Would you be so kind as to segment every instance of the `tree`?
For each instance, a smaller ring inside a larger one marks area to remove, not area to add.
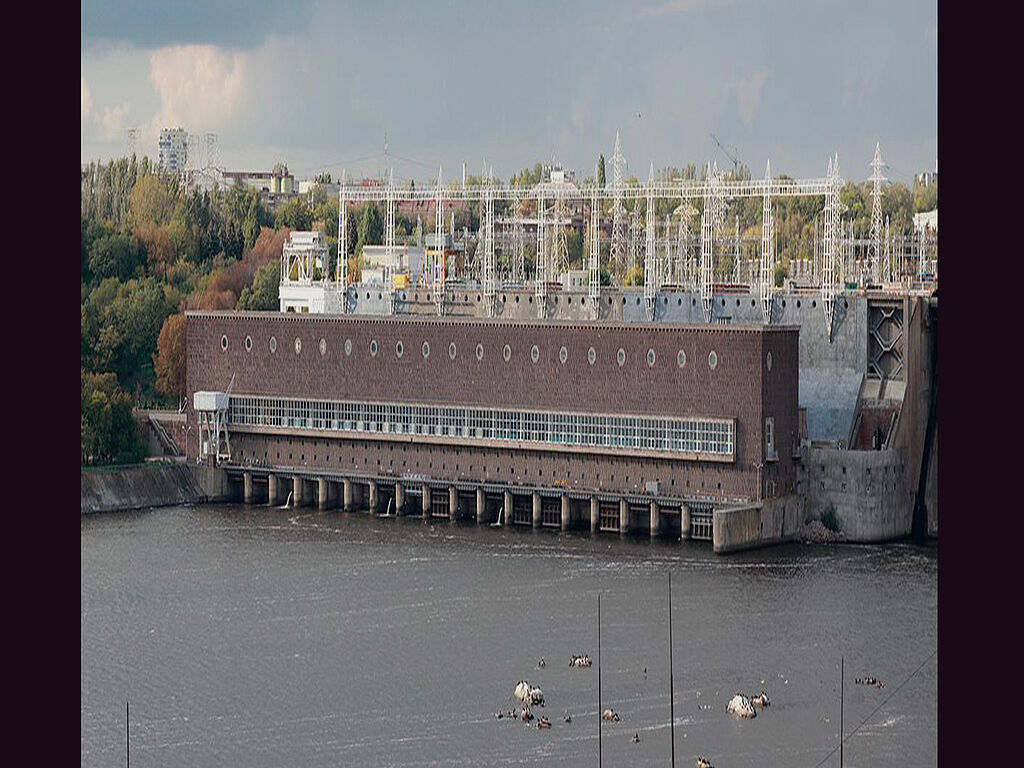
[[[110,234],[98,238],[92,244],[88,259],[88,270],[95,281],[115,276],[121,281],[127,281],[136,275],[137,267],[141,266],[144,255],[138,243],[132,236],[124,234]]]
[[[278,207],[275,216],[274,223],[275,229],[287,228],[300,231],[309,231],[311,227],[311,215],[305,201],[300,198],[296,198]]]
[[[280,260],[273,260],[260,267],[256,272],[251,286],[243,289],[236,309],[255,311],[274,311],[279,309]]]
[[[367,203],[362,207],[357,226],[356,254],[361,255],[364,245],[378,243],[383,239],[383,223],[381,214],[377,206],[372,203]]]
[[[137,429],[132,416],[132,402],[130,394],[119,387],[115,375],[111,373],[93,374],[81,369],[81,451],[82,463],[122,463],[139,461],[145,454],[145,447],[138,438]]]
[[[602,153],[599,156],[597,168],[597,186],[602,189],[604,189],[606,184],[606,180],[605,159]]]
[[[154,175],[148,175],[139,179],[135,184],[130,196],[130,222],[132,227],[138,229],[145,229],[159,226],[166,223],[173,212],[174,204],[166,187],[159,177]]]
[[[176,399],[186,396],[186,365],[185,316],[181,312],[168,316],[163,323],[157,341],[157,352],[152,356],[156,378],[156,389],[163,394]]]

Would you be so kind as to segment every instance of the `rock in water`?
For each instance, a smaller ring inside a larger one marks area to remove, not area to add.
[[[752,718],[756,717],[756,712],[751,702],[747,697],[737,693],[727,704],[727,711],[736,716],[746,718]]]

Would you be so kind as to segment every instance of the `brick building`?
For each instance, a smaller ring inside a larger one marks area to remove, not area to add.
[[[568,323],[229,312],[188,312],[187,317],[188,425],[197,428],[192,396],[198,391],[225,391],[233,377],[228,415],[230,446],[229,475],[245,475],[246,497],[284,498],[285,483],[297,500],[309,500],[314,483],[322,505],[344,488],[346,505],[397,509],[406,514],[455,516],[475,505],[478,522],[492,521],[504,507],[507,521],[545,525],[624,531],[648,528],[652,534],[709,534],[712,509],[790,497],[795,491],[798,462],[798,328],[789,326],[694,325],[659,323]],[[198,431],[189,433],[188,458],[201,461]]]

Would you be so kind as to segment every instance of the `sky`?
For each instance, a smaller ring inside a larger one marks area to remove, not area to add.
[[[742,0],[520,1],[324,2],[320,0],[221,0],[217,1],[83,0],[81,10],[81,162],[124,155],[128,127],[138,127],[141,152],[156,158],[159,128],[180,126],[193,134],[217,133],[219,166],[227,170],[266,170],[283,161],[300,180],[324,171],[358,176],[382,173],[385,135],[395,179],[435,180],[440,166],[447,181],[490,167],[501,180],[536,162],[558,162],[584,176],[592,174],[599,152],[610,162],[617,130],[630,174],[646,180],[649,168],[715,162],[724,170],[733,165],[712,134],[757,177],[770,159],[773,172],[804,178],[825,176],[829,156],[837,152],[844,179],[867,180],[876,141],[880,144],[888,178],[910,184],[915,173],[937,168],[937,1]]]

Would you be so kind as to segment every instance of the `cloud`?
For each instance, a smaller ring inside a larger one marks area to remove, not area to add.
[[[81,79],[81,120],[84,123],[91,113],[92,105],[92,96],[84,76]]]
[[[688,12],[705,5],[707,0],[670,0],[655,6],[651,6],[642,10],[641,15],[645,17],[660,17]]]
[[[747,78],[740,80],[736,87],[736,93],[737,105],[740,116],[746,124],[752,122],[760,102],[762,89],[769,76],[769,72],[761,70]]]
[[[159,98],[159,109],[153,120],[154,131],[166,126],[183,126],[193,130],[207,130],[223,126],[235,115],[242,101],[247,82],[246,73],[246,59],[243,54],[227,52],[210,45],[182,45],[155,49],[150,56],[150,81]]]
[[[129,105],[126,103],[118,105],[104,108],[102,116],[99,119],[100,133],[101,137],[104,141],[111,142],[119,141],[123,138],[126,127],[126,119],[129,112]]]

